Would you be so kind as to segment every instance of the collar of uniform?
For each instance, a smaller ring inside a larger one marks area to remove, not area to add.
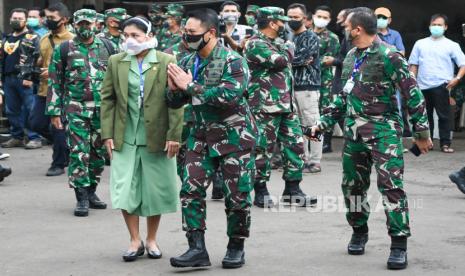
[[[77,36],[73,39],[76,45],[83,45],[88,47],[89,48],[97,48],[98,46],[99,45],[104,43],[96,36],[94,36],[93,42],[90,44],[84,44]]]
[[[61,38],[59,39],[66,38],[69,34],[73,34],[70,31],[65,28],[64,31],[55,34],[50,32],[50,34],[54,37]]]
[[[376,53],[378,51],[380,44],[380,39],[381,38],[377,37],[376,38],[373,42],[371,46],[366,49],[366,53],[371,54]]]
[[[144,62],[151,63],[158,63],[157,54],[156,56],[156,51],[155,49],[151,49],[148,53],[144,58]],[[135,59],[135,56],[133,55],[126,54],[124,58],[121,59],[121,61],[126,61],[130,62],[134,56]]]
[[[266,36],[266,35],[259,31],[258,33],[258,37],[264,40],[272,42],[277,38],[273,39]]]

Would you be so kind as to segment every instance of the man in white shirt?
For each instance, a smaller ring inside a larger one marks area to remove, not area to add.
[[[438,117],[440,142],[441,150],[446,153],[453,153],[454,151],[451,147],[451,133],[450,110],[449,93],[460,81],[465,74],[465,56],[458,43],[452,41],[445,37],[444,33],[447,29],[447,16],[442,14],[434,14],[431,19],[429,28],[432,36],[418,40],[415,44],[409,59],[410,69],[417,78],[418,84],[424,95],[427,107],[427,111],[431,134],[433,137],[434,123],[433,113],[435,109]],[[454,76],[455,64],[460,68],[456,76]]]

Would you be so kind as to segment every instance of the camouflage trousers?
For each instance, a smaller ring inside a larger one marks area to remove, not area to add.
[[[286,181],[298,181],[302,180],[302,173],[304,165],[304,140],[298,116],[294,113],[257,113],[255,117],[260,133],[256,151],[256,168],[257,172],[255,178],[255,183],[265,183],[269,181],[271,173],[271,162],[274,147],[279,140],[281,146],[282,164],[284,169],[283,178]]]
[[[106,151],[101,139],[100,118],[99,112],[95,112],[91,118],[84,117],[77,114],[68,113],[67,118],[68,122],[67,127],[68,144],[70,151],[70,155],[68,171],[69,183],[70,187],[84,187],[98,185],[103,171],[105,162],[104,158]]]
[[[395,136],[391,136],[376,139],[368,142],[356,142],[346,139],[343,152],[343,174],[342,189],[347,210],[346,217],[351,226],[356,227],[367,224],[368,219],[370,212],[370,207],[368,203],[367,194],[370,184],[371,167],[374,165],[377,176],[377,183],[378,189],[382,196],[382,201],[387,220],[388,234],[391,236],[410,236],[409,217],[408,204],[406,194],[403,188],[403,174],[404,170],[403,147],[401,140]]]
[[[334,78],[332,72],[332,67],[328,68],[323,68],[321,74],[321,78],[320,99],[319,104],[320,110],[320,114],[322,114],[323,109],[327,107],[331,104],[332,100],[332,96],[331,94],[333,78]]]
[[[227,155],[213,158],[208,155],[208,149],[201,153],[188,150],[186,156],[183,182],[180,194],[182,207],[183,231],[206,230],[206,191],[211,182],[212,177],[219,168],[224,178],[223,185],[223,190],[225,197],[225,208],[227,219],[227,236],[233,238],[245,238],[249,236],[251,220],[250,215],[250,210],[252,203],[250,193],[253,188],[253,178],[255,170],[255,158],[252,150],[249,150],[227,154]]]

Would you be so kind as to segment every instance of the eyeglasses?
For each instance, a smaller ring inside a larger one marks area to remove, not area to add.
[[[388,17],[382,15],[378,15],[377,18],[380,19],[388,19]]]

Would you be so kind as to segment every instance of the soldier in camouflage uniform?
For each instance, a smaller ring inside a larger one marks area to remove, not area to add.
[[[105,38],[109,40],[114,44],[114,48],[118,50],[118,52],[122,51],[122,45],[124,38],[120,29],[120,24],[127,18],[127,14],[126,9],[122,8],[113,8],[105,11],[105,20],[106,28],[96,36],[100,38]]]
[[[162,29],[163,21],[164,23],[165,18],[164,14],[160,5],[154,2],[151,6],[150,10],[148,12],[148,17],[150,20],[152,24],[155,37],[157,37]]]
[[[357,8],[350,13],[346,21],[346,31],[355,48],[350,51],[344,61],[342,79],[345,84],[343,91],[323,113],[320,124],[312,128],[314,132],[330,129],[341,119],[345,117],[344,134],[345,141],[343,152],[343,174],[342,189],[347,209],[346,217],[354,232],[348,247],[348,254],[362,255],[368,238],[368,226],[369,206],[367,202],[367,191],[370,185],[370,174],[373,163],[377,173],[377,187],[381,194],[387,218],[388,234],[392,237],[391,254],[388,261],[388,268],[404,269],[407,264],[407,239],[410,235],[408,204],[403,185],[403,174],[404,168],[402,139],[403,123],[397,106],[396,87],[399,87],[403,100],[407,103],[408,111],[415,135],[415,142],[421,152],[425,154],[432,145],[429,132],[424,99],[413,75],[409,72],[407,62],[399,52],[391,49],[376,37],[376,16],[369,8]]]
[[[105,27],[105,16],[103,14],[99,13],[97,13],[97,23],[96,25],[98,34],[99,33],[101,33]]]
[[[249,77],[247,62],[237,53],[218,44],[218,16],[212,9],[203,9],[190,12],[186,25],[184,39],[192,53],[179,62],[179,66],[171,65],[168,71],[170,79],[170,90],[167,95],[168,101],[173,108],[180,107],[189,102],[192,106],[194,114],[194,124],[187,139],[187,149],[181,194],[183,225],[189,241],[189,250],[179,257],[171,259],[171,264],[176,267],[210,266],[210,261],[204,242],[204,232],[206,228],[206,191],[216,170],[220,170],[224,176],[223,188],[225,199],[227,222],[227,234],[229,238],[228,248],[222,267],[229,268],[241,267],[244,263],[244,239],[249,236],[252,181],[255,165],[254,150],[257,131],[251,112],[244,97]],[[188,69],[191,73],[185,73]]]
[[[327,25],[331,22],[331,9],[326,6],[320,6],[316,8],[314,18],[314,31],[319,38],[320,52],[321,77],[320,98],[320,112],[330,104],[332,100],[331,89],[332,91],[332,83],[334,78],[333,67],[334,58],[337,57],[340,50],[340,45],[338,36],[327,29]],[[323,142],[323,153],[332,152],[330,142],[332,135],[332,129],[325,132]]]
[[[288,17],[284,15],[284,10],[276,7],[265,7],[259,9],[257,18],[259,31],[257,35],[252,36],[246,44],[244,54],[251,70],[251,79],[248,89],[248,100],[260,131],[260,136],[257,147],[256,167],[257,171],[254,184],[255,196],[254,205],[262,208],[273,204],[266,186],[271,174],[271,159],[274,145],[279,141],[283,158],[285,188],[282,199],[287,202],[297,201],[304,206],[316,204],[316,198],[307,197],[301,190],[299,186],[302,179],[304,152],[304,140],[297,112],[293,102],[293,88],[292,61],[294,52],[293,43],[284,41],[278,36],[284,28],[284,22],[290,21]]]
[[[164,51],[172,46],[177,44],[181,42],[182,36],[181,27],[184,10],[183,6],[173,4],[173,6],[169,5],[167,8],[167,11],[165,15],[167,19],[165,25],[166,25],[160,32],[157,37],[158,43],[157,50]]]
[[[106,151],[100,137],[100,91],[110,54],[103,41],[95,36],[96,11],[82,8],[74,13],[74,25],[77,36],[72,40],[64,42],[55,48],[49,68],[49,89],[47,97],[47,115],[52,116],[51,121],[58,130],[63,128],[62,116],[65,116],[67,121],[66,130],[68,138],[68,144],[70,151],[70,161],[68,170],[69,184],[75,191],[77,203],[74,213],[77,216],[88,216],[88,208],[105,209],[107,205],[100,200],[95,193],[104,167],[104,155]]]

